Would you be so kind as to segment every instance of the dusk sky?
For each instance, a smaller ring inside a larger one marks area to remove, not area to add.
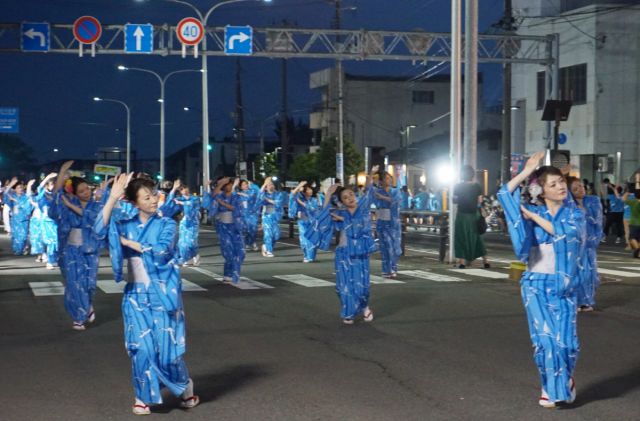
[[[136,72],[122,72],[115,69],[118,64],[151,69],[163,75],[176,69],[200,69],[200,59],[138,55],[85,55],[29,53],[0,53],[0,107],[18,107],[20,111],[20,137],[35,149],[41,161],[59,158],[92,158],[98,147],[125,145],[125,110],[117,104],[93,102],[93,96],[118,99],[128,103],[132,110],[132,145],[140,158],[157,158],[159,153],[159,83],[152,75]],[[185,6],[160,0],[2,0],[2,23],[16,23],[27,21],[71,24],[82,15],[94,16],[103,24],[147,23],[175,25],[179,20],[194,14]],[[450,0],[343,0],[343,8],[357,7],[343,12],[343,28],[351,29],[450,32]],[[324,0],[273,0],[270,4],[247,2],[225,6],[215,11],[209,21],[209,26],[250,25],[257,27],[279,27],[285,18],[301,28],[331,28],[335,9],[332,1]],[[280,60],[241,58],[245,123],[248,136],[257,136],[263,119],[280,109]],[[171,76],[166,89],[166,131],[167,155],[195,141],[201,134],[200,112],[183,112],[183,106],[201,108],[201,85],[199,73]],[[208,62],[211,135],[220,138],[231,134],[235,96],[235,57],[210,57]],[[332,60],[290,59],[289,64],[289,110],[308,110],[319,98],[319,93],[309,90],[309,73],[334,65]],[[376,75],[413,76],[426,70],[422,64],[365,61],[344,63],[348,73]],[[480,65],[484,77],[484,105],[498,104],[501,98],[500,65]],[[480,4],[480,32],[487,32],[503,13],[503,0],[482,0]],[[217,2],[209,0],[193,0],[204,11]],[[442,73],[449,73],[449,66],[441,66]],[[296,114],[296,118],[308,119],[304,114]],[[58,157],[53,152],[53,148],[59,148]],[[7,46],[6,39],[0,45]]]

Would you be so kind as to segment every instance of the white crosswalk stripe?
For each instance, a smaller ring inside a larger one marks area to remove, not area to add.
[[[400,274],[422,279],[430,280],[436,282],[467,282],[471,280],[466,279],[449,276],[447,275],[437,274],[430,272],[419,270],[404,270],[397,272]]]
[[[636,273],[624,271],[615,270],[600,268],[597,269],[600,274],[617,276],[624,277],[639,277],[640,275],[640,274],[636,272]]]
[[[113,280],[98,280],[97,283],[97,287],[104,292],[108,294],[122,294],[126,285],[126,282],[116,282]],[[183,292],[201,292],[208,290],[194,283],[182,278],[182,288]]]
[[[240,289],[244,290],[265,289],[270,289],[274,287],[245,277],[241,277],[238,282],[239,283],[233,284],[234,283],[228,284]],[[223,276],[220,275],[207,270],[200,267],[189,267],[189,269],[199,272],[208,276],[213,279],[223,282]]]
[[[302,286],[307,287],[320,287],[335,286],[335,283],[330,282],[302,274],[295,274],[291,275],[275,275],[274,278],[280,279],[289,282]]]
[[[64,286],[61,282],[55,281],[51,281],[47,282],[28,282],[34,296],[43,296],[64,295]]]
[[[402,284],[406,282],[394,279],[390,279],[375,275],[370,275],[370,283],[373,284]]]
[[[449,269],[449,271],[454,272],[460,274],[466,274],[470,275],[484,278],[499,279],[504,279],[508,278],[508,274],[503,273],[501,272],[497,272],[485,269],[471,268],[466,269]]]

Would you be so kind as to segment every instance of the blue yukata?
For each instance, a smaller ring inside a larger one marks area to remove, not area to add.
[[[214,197],[214,201],[217,202],[217,206],[215,215],[216,223],[216,229],[220,244],[221,253],[224,259],[224,276],[225,280],[229,280],[235,284],[240,280],[241,267],[245,257],[243,234],[242,205],[242,198],[235,192],[230,196],[220,193]],[[219,202],[222,202],[233,207],[232,211]]]
[[[369,188],[362,197],[358,199],[356,211],[352,214],[345,208],[338,209],[327,207],[323,209],[316,215],[311,217],[312,228],[308,232],[308,240],[322,250],[329,250],[333,236],[334,229],[340,232],[339,242],[335,250],[336,290],[341,302],[341,308],[340,315],[342,319],[353,319],[363,312],[368,307],[370,283],[369,257],[377,248],[372,232],[370,217],[370,206],[373,200],[373,189]],[[332,213],[343,218],[343,221],[334,221],[331,217]]]
[[[39,255],[43,253],[44,249],[42,238],[42,214],[33,196],[29,195],[33,209],[31,217],[29,223],[29,233],[30,255]]]
[[[375,201],[377,221],[376,222],[376,229],[380,245],[380,249],[382,260],[382,270],[383,274],[388,275],[396,273],[398,269],[397,263],[402,252],[401,243],[401,233],[400,206],[402,199],[399,189],[394,188],[390,188],[388,192],[383,189],[377,188],[373,188],[375,193],[391,200],[389,201],[382,199],[376,197]]]
[[[57,218],[58,232],[64,234],[64,240],[59,241],[63,244],[59,258],[59,264],[61,273],[65,280],[64,306],[74,322],[84,323],[90,315],[96,286],[101,242],[95,234],[93,228],[96,219],[104,204],[92,200],[84,207],[82,215],[76,214],[63,203],[61,197],[63,193],[57,192],[52,206],[55,206],[55,217]],[[76,206],[82,208],[80,201],[75,197],[67,195],[68,201]]]
[[[179,206],[175,201],[175,194],[173,191],[167,194],[165,198],[165,202],[158,208],[159,214],[165,217],[172,218],[181,210],[180,204]]]
[[[498,193],[498,198],[504,209],[510,235],[515,252],[519,259],[529,265],[520,280],[522,298],[527,316],[530,334],[534,349],[534,360],[539,372],[542,387],[551,402],[567,401],[571,399],[570,384],[579,352],[579,344],[576,327],[577,305],[576,291],[580,286],[580,277],[586,232],[584,212],[567,200],[553,217],[544,206],[525,205],[528,209],[552,223],[555,235],[549,234],[536,224],[521,215],[521,193],[519,188],[510,194],[505,184]]]
[[[421,192],[414,196],[412,200],[413,204],[413,208],[416,210],[430,210],[429,205],[428,195],[426,192],[422,191]]]
[[[408,210],[411,208],[412,198],[409,194],[409,193],[403,190],[400,191],[401,196],[401,200],[400,209],[403,210]]]
[[[48,263],[55,265],[58,260],[58,252],[59,248],[58,239],[58,227],[56,221],[52,218],[53,210],[52,212],[53,194],[47,191],[43,188],[39,186],[36,198],[36,202],[41,214],[41,235],[44,252],[46,253]]]
[[[283,215],[282,202],[282,196],[277,190],[272,193],[261,191],[258,195],[256,205],[258,208],[263,207],[262,219],[263,235],[263,242],[267,252],[273,253],[274,243],[281,238],[279,223]]]
[[[259,190],[252,183],[251,186],[247,191],[239,191],[238,193],[240,201],[241,213],[243,225],[243,232],[244,242],[246,246],[252,246],[256,243],[256,239],[258,230],[259,222],[258,212],[256,210],[256,201]]]
[[[132,381],[136,398],[148,405],[162,403],[161,387],[165,385],[175,396],[180,396],[187,387],[189,379],[187,367],[183,357],[186,349],[184,311],[182,301],[182,287],[175,246],[177,233],[175,221],[156,213],[145,224],[141,223],[137,210],[119,210],[120,201],[113,211],[108,226],[104,225],[101,213],[95,221],[95,230],[101,238],[108,236],[109,249],[116,283],[124,280],[123,269],[125,261],[128,266],[126,283],[122,304],[125,346],[132,363]],[[121,245],[121,236],[140,243],[142,247],[142,253]]]
[[[187,198],[181,197],[176,200],[183,203],[177,205],[182,208],[183,216],[179,225],[178,254],[178,259],[180,263],[185,263],[191,259],[198,255],[199,249],[198,239],[199,235],[200,209],[200,198],[193,196]]]
[[[10,222],[11,230],[11,243],[12,249],[15,255],[22,255],[26,249],[29,230],[29,224],[30,218],[33,208],[30,197],[25,194],[17,195],[13,189],[10,189],[5,192],[5,196],[10,200],[6,201],[11,205],[11,218]]]
[[[581,281],[580,285],[577,290],[577,302],[578,306],[595,306],[595,294],[599,284],[599,279],[597,263],[597,249],[603,236],[603,211],[601,202],[599,197],[595,196],[585,196],[583,200],[584,209],[586,220],[586,233],[585,254],[582,262]]]
[[[316,246],[307,239],[308,235],[308,231],[312,228],[310,218],[319,212],[321,205],[316,197],[306,198],[301,192],[290,196],[289,203],[288,215],[290,219],[297,218],[298,231],[300,244],[304,257],[304,261],[315,261],[317,250]]]

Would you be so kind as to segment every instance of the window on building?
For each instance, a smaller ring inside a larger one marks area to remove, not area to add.
[[[587,100],[587,63],[560,68],[560,76],[559,85],[560,99],[572,101],[573,105],[585,104]],[[537,72],[537,93],[536,110],[544,109],[546,84],[545,79],[545,71]]]
[[[412,93],[412,97],[413,103],[433,104],[434,102],[434,91],[413,91]]]
[[[537,93],[536,110],[540,110],[544,108],[545,100],[545,92],[546,86],[545,81],[546,77],[545,71],[537,72]]]
[[[585,104],[587,99],[587,67],[586,63],[567,67],[560,69],[560,96],[562,100],[571,100],[574,105]]]

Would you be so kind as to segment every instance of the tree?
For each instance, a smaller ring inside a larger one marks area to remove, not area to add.
[[[29,173],[33,171],[35,162],[34,154],[34,150],[17,136],[11,135],[0,135],[0,173],[5,177],[9,177],[24,173]]]
[[[267,177],[277,175],[279,170],[277,163],[276,156],[276,152],[271,152],[259,156],[256,161],[257,168],[256,181],[261,182]]]
[[[291,165],[288,172],[288,178],[292,180],[300,181],[304,180],[309,182],[314,181],[319,181],[317,167],[317,153],[310,153],[296,156]]]
[[[322,179],[336,176],[336,158],[337,140],[334,136],[323,140],[320,145],[316,162],[317,175]],[[343,149],[344,155],[344,173],[346,179],[350,175],[356,174],[363,169],[364,162],[362,157],[357,151],[354,144],[349,139],[344,139]]]

